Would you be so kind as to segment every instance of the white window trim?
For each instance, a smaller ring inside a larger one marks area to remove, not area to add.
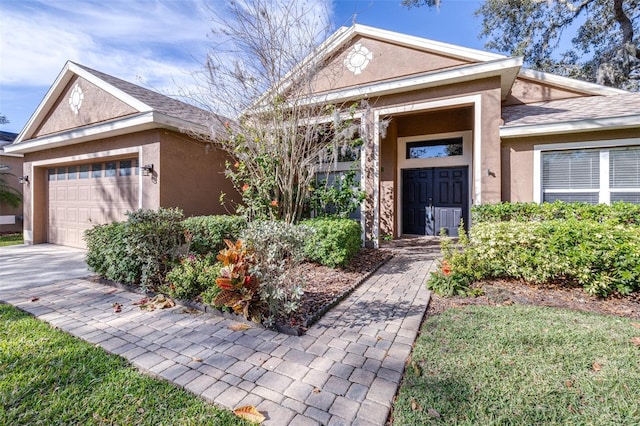
[[[604,140],[580,142],[547,144],[534,145],[533,158],[534,163],[533,174],[533,201],[537,203],[541,203],[543,199],[542,176],[542,153],[550,151],[560,151],[586,149],[600,149],[600,187],[597,191],[599,194],[599,202],[609,204],[611,192],[636,192],[635,189],[622,190],[616,189],[612,191],[609,187],[609,150],[606,148],[613,148],[629,146],[640,146],[640,138],[629,138],[625,139]],[[578,193],[597,192],[592,189],[587,189],[581,190],[576,189],[572,190],[547,190],[548,193],[560,192],[569,193]]]

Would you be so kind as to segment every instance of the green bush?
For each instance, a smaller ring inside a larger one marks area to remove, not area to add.
[[[448,239],[443,246],[444,260],[440,271],[433,274],[428,286],[437,292],[448,294],[464,292],[473,281],[490,278],[514,278],[537,284],[557,281],[570,285],[581,285],[589,294],[606,296],[616,292],[627,295],[634,291],[640,291],[640,227],[615,225],[588,220],[567,219],[538,222],[489,222],[477,224],[472,228],[470,238],[461,238],[459,247],[454,247]]]
[[[591,220],[603,223],[631,225],[640,225],[640,205],[621,202],[616,202],[611,205],[602,204],[574,203],[568,203],[560,201],[556,201],[552,203],[509,203],[487,204],[472,207],[472,223],[514,221],[521,222],[576,219],[581,220]]]
[[[220,272],[221,265],[216,259],[215,255],[199,256],[193,255],[189,255],[181,258],[176,266],[167,273],[165,280],[166,283],[162,290],[172,297],[183,299],[194,299],[201,295],[212,287],[218,288],[215,281]]]
[[[178,209],[161,209],[156,211],[143,209],[127,213],[128,218],[125,222],[100,225],[85,232],[85,238],[88,250],[87,257],[87,263],[90,269],[108,279],[129,284],[137,284],[146,289],[161,283],[166,270],[167,261],[177,254],[178,248],[184,243],[184,229],[182,225],[183,213]]]
[[[246,221],[243,217],[239,216],[219,215],[213,215],[209,216],[200,216],[187,218],[183,222],[184,227],[192,236],[190,251],[197,254],[215,253],[224,248],[224,239],[236,240],[242,231],[247,226]]]
[[[343,266],[361,249],[361,229],[359,223],[350,219],[328,218],[317,218],[304,221],[302,225],[309,227],[314,231],[311,236],[307,241],[304,248],[307,258],[311,260],[332,268],[339,266]]]

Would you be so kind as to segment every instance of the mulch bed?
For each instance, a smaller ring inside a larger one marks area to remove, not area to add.
[[[503,305],[518,304],[543,306],[631,318],[640,320],[640,293],[634,293],[629,296],[614,295],[606,299],[588,295],[581,287],[567,288],[560,283],[548,285],[531,285],[517,280],[493,280],[475,284],[474,287],[482,288],[484,295],[477,297],[442,297],[432,294],[432,298],[427,311],[427,316],[437,315],[447,309],[471,305]]]
[[[298,267],[297,274],[303,278],[303,285],[304,293],[299,311],[292,321],[290,325],[300,327],[304,330],[315,322],[332,307],[344,298],[392,256],[388,250],[379,250],[364,248],[343,268],[334,269],[314,263],[304,263]]]

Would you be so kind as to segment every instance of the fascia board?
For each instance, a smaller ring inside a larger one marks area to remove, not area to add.
[[[504,139],[525,137],[540,136],[555,134],[582,133],[597,130],[616,130],[632,128],[636,128],[640,129],[640,114],[626,116],[577,120],[547,124],[527,125],[508,127],[500,127],[500,137]]]
[[[311,105],[329,102],[337,102],[357,98],[365,98],[375,96],[380,96],[422,89],[431,87],[475,80],[498,75],[505,76],[505,81],[510,83],[503,82],[502,93],[504,98],[524,60],[520,57],[516,57],[469,65],[453,69],[441,71],[384,82],[354,87],[344,90],[316,95],[300,101],[300,105]]]
[[[458,59],[480,61],[490,61],[498,59],[505,59],[507,56],[451,44],[423,38],[363,25],[359,24],[355,24],[355,33],[386,41],[390,41],[400,45],[441,54]]]
[[[99,138],[106,138],[150,129],[160,127],[155,121],[153,112],[147,112],[133,116],[78,129],[74,129],[56,134],[35,139],[5,147],[5,151],[11,153],[20,153],[22,154],[77,144]]]
[[[607,95],[624,94],[629,92],[624,90],[610,87],[594,83],[587,82],[540,71],[523,68],[518,75],[524,78],[533,80],[559,87],[594,95]]]

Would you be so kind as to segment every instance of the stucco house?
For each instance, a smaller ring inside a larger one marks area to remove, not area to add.
[[[560,200],[609,203],[619,200],[640,203],[640,93],[634,93],[522,68],[523,58],[504,56],[355,24],[336,31],[306,63],[320,67],[310,84],[313,89],[303,102],[340,104],[366,99],[370,107],[361,113],[362,131],[369,139],[360,158],[361,185],[369,194],[360,211],[366,240],[375,245],[385,235],[436,234],[444,227],[454,235],[461,218],[468,225],[470,205],[483,203]]]
[[[169,97],[69,61],[63,69],[30,119],[13,144],[5,147],[5,153],[24,155],[21,173],[27,180],[24,186],[24,238],[27,245],[46,242],[84,248],[83,232],[95,225],[125,219],[124,212],[140,208],[180,207],[186,215],[219,214],[227,213],[219,201],[220,192],[234,194],[234,188],[224,175],[225,155],[212,145],[188,136],[194,132],[206,132],[210,124],[205,111]]]
[[[581,201],[607,204],[619,200],[640,203],[640,94],[526,69],[521,58],[500,55],[360,25],[339,29],[277,87],[286,89],[303,66],[319,67],[309,84],[313,91],[303,100],[308,104],[345,104],[367,100],[368,107],[355,114],[361,124],[360,133],[368,140],[357,157],[360,183],[368,195],[359,212],[366,241],[375,247],[383,236],[438,234],[442,227],[454,235],[461,220],[468,226],[471,205],[504,201]],[[31,243],[49,242],[82,247],[82,231],[94,224],[121,219],[124,212],[135,208],[180,207],[188,214],[223,213],[217,202],[219,191],[233,191],[223,175],[223,154],[179,131],[206,124],[199,109],[72,62],[67,64],[18,138],[5,152],[24,155],[24,175],[30,178],[25,189],[24,241]],[[337,170],[350,167],[344,163]]]
[[[6,186],[21,194],[23,188],[20,179],[22,172],[22,166],[23,162],[21,154],[11,154],[4,151],[4,148],[12,143],[16,139],[17,135],[16,133],[0,131],[0,173],[4,173],[3,180]],[[0,201],[0,233],[14,233],[22,231],[22,204],[16,206]]]

